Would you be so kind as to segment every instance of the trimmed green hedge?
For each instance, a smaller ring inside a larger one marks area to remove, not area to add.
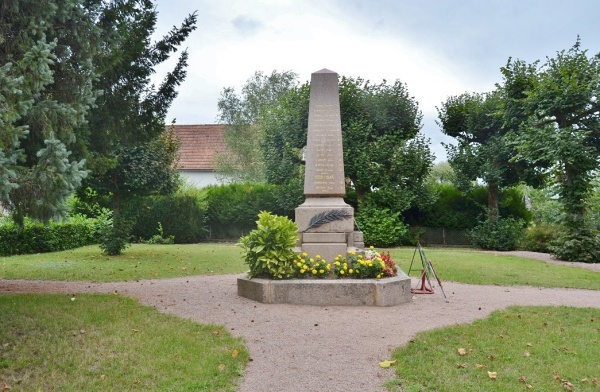
[[[132,229],[132,235],[143,240],[149,240],[158,233],[159,222],[162,227],[164,237],[174,236],[174,243],[197,243],[206,237],[207,231],[206,205],[202,191],[188,191],[183,193],[178,193],[171,195],[146,198],[132,206],[136,209],[136,215]]]
[[[25,254],[42,253],[66,250],[97,243],[95,235],[97,223],[97,219],[85,218],[78,216],[73,218],[68,222],[52,222],[47,226],[40,223],[36,223],[26,220],[24,229],[21,232],[16,225],[10,220],[4,220],[0,226],[0,256],[7,256]]]
[[[267,211],[275,215],[293,217],[294,212],[293,208],[297,207],[300,203],[296,204],[282,203],[286,191],[281,186],[266,184],[258,184],[246,183],[244,184],[234,184],[218,186],[211,186],[206,188],[207,213],[210,232],[209,238],[218,239],[225,239],[238,238],[256,228],[256,218],[261,211]]]

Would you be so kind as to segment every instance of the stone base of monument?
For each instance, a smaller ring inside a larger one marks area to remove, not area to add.
[[[238,278],[237,285],[238,295],[258,302],[272,304],[289,304],[327,306],[393,306],[408,302],[411,298],[411,279],[403,272],[398,270],[398,276],[380,279],[303,279],[275,280],[255,278],[250,279],[246,276]]]

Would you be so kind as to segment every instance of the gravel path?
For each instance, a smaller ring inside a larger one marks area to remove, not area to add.
[[[393,376],[394,369],[380,369],[377,362],[390,358],[391,350],[406,343],[419,331],[471,321],[488,316],[490,312],[511,305],[562,305],[600,308],[600,291],[522,287],[480,286],[445,282],[444,289],[448,298],[444,299],[439,289],[432,295],[419,295],[409,303],[387,308],[365,307],[323,307],[296,305],[269,305],[257,303],[237,296],[236,280],[239,275],[221,275],[116,283],[58,282],[52,281],[0,280],[0,292],[81,293],[94,292],[117,293],[139,299],[141,303],[152,306],[163,312],[173,314],[203,323],[213,323],[225,325],[233,335],[244,337],[253,359],[247,367],[239,389],[243,392],[270,391],[382,391],[381,383]]]

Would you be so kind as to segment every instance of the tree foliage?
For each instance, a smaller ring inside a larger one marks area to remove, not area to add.
[[[390,85],[385,82],[376,85],[364,80],[342,77],[339,83],[345,174],[351,181],[361,202],[367,201],[396,212],[404,211],[411,203],[427,199],[423,184],[430,169],[433,158],[427,142],[419,133],[422,117],[417,103],[408,93],[406,85],[398,81]],[[293,88],[261,116],[261,125],[265,133],[263,151],[265,158],[267,178],[271,183],[285,184],[295,180],[299,187],[302,182],[296,179],[303,179],[302,150],[306,146],[310,84],[304,84]]]
[[[457,174],[457,182],[460,188],[466,190],[477,180],[481,180],[486,184],[488,191],[488,219],[493,220],[499,218],[499,205],[502,188],[514,185],[529,175],[532,181],[535,177],[527,171],[527,167],[522,160],[513,160],[514,152],[511,139],[507,136],[512,129],[504,123],[502,108],[502,98],[498,90],[493,92],[481,94],[475,93],[449,97],[438,109],[439,124],[446,135],[453,137],[457,141],[457,145],[446,145],[450,163]]]
[[[106,44],[94,63],[100,76],[93,85],[104,93],[95,101],[95,106],[90,112],[88,124],[81,130],[86,136],[91,174],[85,185],[92,188],[101,196],[109,196],[113,212],[113,231],[105,236],[114,246],[106,253],[119,254],[129,229],[120,212],[123,203],[134,197],[169,193],[175,190],[178,179],[174,164],[177,147],[169,132],[165,133],[165,117],[170,106],[177,95],[177,88],[185,78],[188,55],[185,49],[180,55],[172,71],[168,72],[158,87],[153,85],[150,78],[155,72],[155,68],[170,58],[196,27],[196,13],[188,15],[179,27],[175,27],[155,43],[150,40],[156,28],[157,12],[151,0],[124,0],[106,3],[98,22],[106,36]]]
[[[216,165],[218,173],[224,178],[237,182],[262,182],[266,180],[263,155],[261,149],[264,136],[260,122],[262,117],[266,115],[268,110],[279,101],[281,97],[297,84],[297,74],[290,71],[277,72],[275,69],[269,76],[259,71],[248,79],[238,95],[232,87],[224,88],[218,102],[219,116],[217,121],[226,125],[224,133],[224,142],[227,149],[216,157]]]
[[[78,131],[99,93],[92,83],[98,75],[93,65],[94,59],[101,47],[101,29],[95,24],[102,5],[102,1],[66,0],[50,0],[42,2],[27,0],[3,1],[0,5],[0,135],[0,201],[3,206],[10,209],[22,228],[23,216],[44,220],[63,215],[65,210],[61,205],[68,195],[72,193],[86,173],[82,168],[84,162],[68,162],[70,151],[79,159],[84,144]]]
[[[575,261],[600,261],[600,243],[596,234],[591,230],[586,219],[586,204],[592,190],[592,177],[599,167],[600,145],[600,104],[597,99],[600,94],[600,55],[588,56],[587,51],[581,49],[579,38],[572,48],[558,52],[554,58],[548,57],[542,66],[537,63],[527,64],[519,60],[509,62],[503,69],[507,122],[518,122],[520,126],[516,138],[517,158],[525,160],[538,169],[545,170],[550,174],[564,212],[562,221],[565,231],[554,251],[559,257]]]

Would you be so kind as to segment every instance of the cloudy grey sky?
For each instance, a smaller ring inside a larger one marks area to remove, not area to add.
[[[423,132],[432,141],[432,150],[439,160],[445,159],[445,152],[440,142],[451,141],[442,134],[436,124],[436,109],[447,97],[465,92],[483,92],[492,90],[501,79],[500,69],[510,57],[532,62],[554,56],[557,51],[570,48],[580,35],[583,48],[593,54],[600,53],[600,1],[595,0],[280,0],[156,0],[158,13],[158,33],[165,33],[172,25],[179,25],[185,16],[196,10],[198,14],[198,28],[185,43],[190,55],[187,77],[167,117],[167,123],[175,117],[177,124],[208,124],[216,122],[218,97],[224,87],[234,87],[237,91],[255,71],[291,70],[299,74],[301,82],[309,80],[311,73],[326,67],[344,76],[361,77],[374,83],[399,80],[407,84],[409,92],[416,98],[424,115]],[[167,68],[161,66],[156,77],[163,76]]]

